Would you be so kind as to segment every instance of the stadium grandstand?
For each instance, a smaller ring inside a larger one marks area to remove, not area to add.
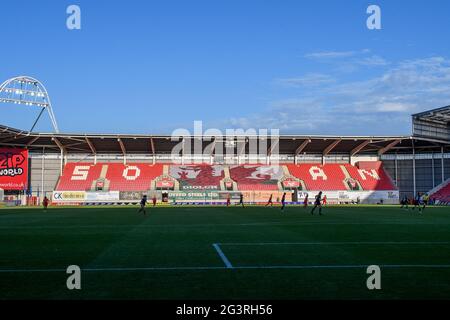
[[[202,150],[211,150],[202,154],[184,154],[184,148],[177,154],[179,163],[174,164],[172,151],[178,143],[169,136],[158,135],[101,134],[38,133],[0,126],[0,163],[1,167],[0,188],[4,189],[6,202],[37,204],[46,196],[59,204],[129,203],[138,202],[143,193],[168,203],[220,203],[225,201],[229,195],[236,200],[242,192],[247,202],[262,203],[271,195],[279,199],[285,191],[292,202],[300,202],[307,193],[311,198],[319,191],[324,191],[331,203],[396,203],[405,195],[411,198],[418,193],[429,193],[431,198],[441,203],[448,203],[450,199],[450,106],[412,115],[413,131],[410,136],[319,136],[283,135],[276,141],[258,141],[267,148],[267,155],[253,158],[249,155],[249,140],[253,137],[233,138],[232,144],[227,137],[212,139],[198,136],[189,140],[190,147],[201,142]],[[228,142],[227,150],[232,149],[232,157],[213,146],[219,142]]]

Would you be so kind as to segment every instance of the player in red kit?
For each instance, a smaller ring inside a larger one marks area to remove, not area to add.
[[[322,201],[323,205],[327,205],[327,196],[325,195],[324,194],[323,199]]]
[[[44,211],[48,211],[47,210],[49,203],[49,199],[45,196],[43,200],[43,203]]]
[[[306,194],[303,204],[303,207],[306,209],[308,205],[308,194]]]
[[[229,194],[228,194],[226,202],[226,206],[229,207],[231,203],[231,199]]]
[[[152,199],[153,205],[153,207],[155,207],[157,202],[157,199],[155,195],[154,195]]]

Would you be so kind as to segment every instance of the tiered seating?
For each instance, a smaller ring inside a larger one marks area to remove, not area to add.
[[[221,181],[224,177],[224,167],[219,165],[171,165],[169,172],[170,176],[178,180],[180,184],[180,189],[202,189],[219,190]]]
[[[229,169],[230,178],[237,183],[238,190],[247,191],[274,191],[279,189],[279,182],[284,176],[283,166],[249,165],[236,165],[228,167],[220,165],[166,165],[169,169],[167,173],[179,182],[180,190],[220,190],[222,181],[226,178]],[[84,191],[92,189],[95,181],[104,179],[105,185],[104,191],[145,191],[150,189],[152,181],[163,175],[164,164],[151,165],[147,164],[132,164],[126,165],[118,163],[106,163],[93,165],[86,163],[70,163],[65,166],[63,175],[60,180],[56,190],[61,191]],[[291,175],[303,181],[307,190],[316,191],[338,191],[350,190],[346,182],[350,177],[352,181],[357,181],[363,190],[397,190],[392,181],[379,162],[366,162],[358,164],[359,167],[348,164],[302,164],[298,165],[290,164],[286,165]]]
[[[366,162],[363,167],[364,169],[348,164],[324,164],[326,165],[313,164],[287,165],[291,174],[304,181],[308,190],[315,190],[332,191],[347,190],[344,180],[349,177],[359,182],[363,190],[395,190],[397,189],[389,176],[378,162],[374,162],[372,166]],[[347,176],[345,171],[349,174]]]
[[[65,167],[57,187],[56,191],[84,191],[91,190],[94,182],[99,179],[106,179],[109,183],[108,191],[144,191],[150,189],[152,180],[161,175],[163,166],[159,164],[153,166],[146,164],[139,164],[125,165],[117,163],[107,163],[94,165],[86,163],[68,163]]]
[[[345,165],[346,168],[351,177],[359,182],[364,190],[395,190],[397,189],[393,183],[389,175],[387,174],[382,166],[378,166],[375,162],[373,167],[368,166],[366,162],[364,167],[361,166],[360,168],[350,165]]]
[[[434,199],[437,200],[442,203],[450,203],[450,182],[443,187],[430,195],[430,199]]]
[[[345,174],[341,168],[339,164],[328,164],[324,165],[316,164],[300,164],[298,165],[288,165],[288,168],[291,174],[300,179],[304,181],[306,186],[307,190],[316,190],[329,191],[346,190],[344,182],[346,178]]]
[[[230,176],[238,185],[238,190],[278,190],[278,182],[283,176],[282,166],[271,166],[249,165],[243,165],[241,166],[230,166]]]
[[[92,186],[93,181],[97,180],[100,176],[102,165],[94,165],[87,163],[67,163],[64,169],[63,174],[60,178],[56,191],[83,191],[90,190]]]
[[[108,164],[108,169],[106,174],[106,178],[109,182],[109,191],[142,191],[149,190],[151,186],[151,181],[162,174],[163,170],[163,166],[160,164],[153,165],[143,164],[133,164],[125,165],[116,163]]]

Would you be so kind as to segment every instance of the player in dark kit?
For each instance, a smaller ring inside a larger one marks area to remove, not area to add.
[[[273,200],[273,195],[271,194],[269,199],[266,205],[264,206],[270,206],[268,205],[273,206],[273,202],[272,198]]]
[[[409,210],[408,206],[409,204],[409,200],[407,196],[408,195],[404,195],[404,196],[401,201],[401,203],[400,201],[401,207],[399,208],[403,209],[404,208],[408,210]]]
[[[413,205],[414,205],[412,209],[413,210],[415,210],[416,207],[418,207],[419,211],[420,214],[422,211],[421,204],[421,200],[422,198],[420,193],[419,191],[414,199]]]
[[[315,210],[318,206],[319,208],[319,215],[322,215],[322,192],[321,190],[317,196],[316,194],[314,206],[311,212],[311,215],[314,215]]]
[[[281,200],[282,208],[281,206],[281,211],[284,212],[285,207],[286,193],[284,193]]]
[[[139,213],[143,212],[145,216],[146,214],[145,206],[147,202],[147,195],[144,195],[141,200],[140,205],[140,210],[138,211]]]
[[[242,205],[243,209],[245,207],[244,204],[243,197],[244,197],[242,193],[241,192],[240,197],[239,205]]]

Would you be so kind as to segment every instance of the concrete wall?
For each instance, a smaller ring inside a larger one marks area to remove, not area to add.
[[[61,163],[60,156],[54,156],[56,155],[42,157],[42,154],[33,154],[29,160],[30,172],[29,180],[30,182],[32,193],[35,196],[39,195],[40,197],[47,196],[51,199],[52,193],[55,188],[60,175],[60,165]]]

